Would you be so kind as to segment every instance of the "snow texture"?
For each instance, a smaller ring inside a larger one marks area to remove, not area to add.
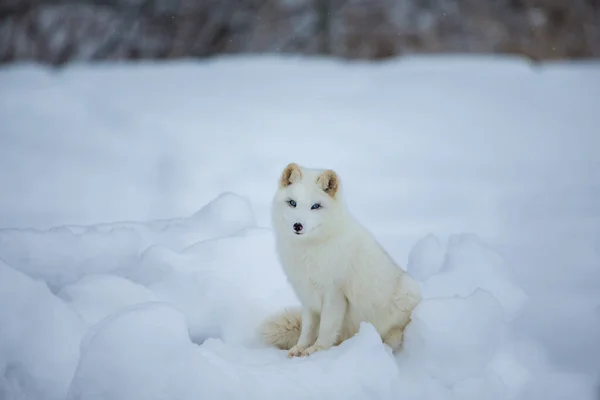
[[[0,400],[169,399],[333,399],[490,400],[594,399],[600,371],[597,360],[600,355],[600,206],[597,150],[600,146],[593,109],[600,100],[600,66],[592,64],[555,64],[536,71],[509,59],[424,58],[390,62],[376,66],[319,61],[232,58],[205,63],[74,66],[57,73],[29,64],[0,69],[0,166]],[[255,327],[270,313],[298,303],[278,263],[269,222],[269,203],[282,168],[288,161],[336,169],[340,173],[350,209],[380,240],[389,253],[419,281],[425,295],[406,330],[404,349],[394,357],[370,324],[363,323],[358,334],[339,346],[304,359],[287,359],[286,353],[260,344]]]

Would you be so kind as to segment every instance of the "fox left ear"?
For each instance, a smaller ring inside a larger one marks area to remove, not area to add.
[[[339,188],[339,180],[338,176],[335,171],[331,170],[326,170],[321,174],[317,180],[317,184],[330,196],[334,198]]]
[[[291,163],[286,166],[283,172],[280,179],[280,188],[284,188],[302,179],[302,174],[301,169],[299,165],[295,163]]]

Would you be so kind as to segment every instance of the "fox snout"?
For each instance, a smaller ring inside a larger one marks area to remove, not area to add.
[[[303,229],[303,225],[300,223],[294,223],[293,225],[293,229],[296,234],[300,234],[301,233]]]

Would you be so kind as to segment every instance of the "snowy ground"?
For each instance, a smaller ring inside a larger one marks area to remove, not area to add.
[[[600,376],[600,248],[600,64],[559,64],[536,69],[515,59],[445,57],[408,59],[377,64],[274,58],[231,58],[212,61],[163,64],[73,66],[59,72],[25,65],[0,68],[0,326],[0,399],[302,399],[592,399]],[[400,263],[422,282],[425,297],[407,331],[404,351],[394,359],[369,325],[341,346],[305,359],[288,360],[283,353],[257,344],[254,328],[268,313],[296,302],[275,260],[267,209],[281,169],[291,160],[308,166],[334,168],[342,177],[349,207]]]

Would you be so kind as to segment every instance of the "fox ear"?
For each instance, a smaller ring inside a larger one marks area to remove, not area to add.
[[[317,184],[330,196],[334,198],[339,188],[339,178],[335,171],[331,170],[326,170],[321,174],[317,180]]]
[[[286,166],[283,172],[280,181],[280,187],[284,188],[296,182],[302,178],[302,173],[300,167],[295,163],[291,163]]]

